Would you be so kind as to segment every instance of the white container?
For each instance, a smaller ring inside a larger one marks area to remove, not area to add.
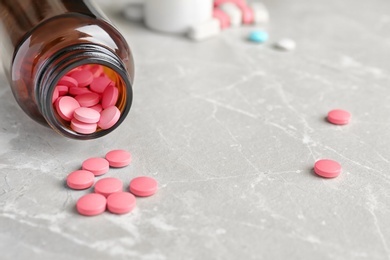
[[[212,18],[213,0],[145,0],[145,24],[151,29],[162,32],[179,34],[186,33],[190,27],[191,27],[211,19]]]

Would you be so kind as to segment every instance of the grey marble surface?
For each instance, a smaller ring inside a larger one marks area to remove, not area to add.
[[[156,34],[145,29],[142,25],[128,22],[108,11],[110,17],[124,34],[133,50],[136,63],[135,95],[132,111],[122,126],[107,137],[91,141],[77,141],[64,138],[28,118],[16,104],[4,75],[0,73],[0,152],[0,259],[258,259],[390,259],[390,14],[390,0],[295,0],[267,0],[272,22],[268,27],[271,37],[270,42],[261,46],[246,42],[245,37],[254,27],[246,27],[228,30],[219,36],[201,43],[194,43],[183,38]],[[127,168],[112,170],[106,175],[121,178],[126,184],[137,175],[153,176],[161,185],[156,196],[137,200],[137,208],[130,214],[119,216],[106,213],[96,217],[82,217],[75,212],[75,204],[78,198],[90,191],[74,191],[65,187],[65,177],[69,172],[78,168],[83,160],[92,156],[103,156],[107,151],[118,148],[129,149],[133,155],[133,164]],[[322,158],[334,159],[342,164],[343,172],[337,179],[322,179],[312,173],[313,162]],[[354,115],[350,125],[340,127],[325,122],[326,113],[332,108],[345,108]],[[293,52],[280,52],[272,48],[273,41],[287,37],[295,39],[298,49]]]

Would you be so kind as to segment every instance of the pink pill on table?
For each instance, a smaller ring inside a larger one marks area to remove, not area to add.
[[[106,88],[111,84],[113,84],[113,81],[110,81],[112,80],[106,77],[98,77],[93,80],[93,81],[90,85],[90,89],[93,91],[97,93],[103,93]]]
[[[61,118],[67,121],[69,121],[73,118],[74,110],[80,107],[80,105],[77,100],[72,97],[68,96],[63,96],[58,98],[56,103],[55,104],[57,112]]]
[[[81,108],[77,108],[74,112],[74,118],[81,122],[86,123],[97,123],[100,119],[100,113],[95,110],[91,108],[83,107],[79,107]]]
[[[230,18],[226,13],[219,9],[215,8],[213,11],[213,17],[217,19],[220,23],[221,29],[225,29],[229,27],[230,27]]]
[[[95,193],[91,193],[83,196],[77,201],[76,206],[78,212],[82,215],[89,216],[93,216],[98,215],[102,213],[106,210],[107,202],[106,197],[100,194]]]
[[[100,99],[100,98],[99,94],[95,93],[89,93],[85,94],[77,95],[75,98],[79,103],[81,107],[90,107],[95,105],[99,103]]]
[[[314,172],[318,175],[325,178],[333,178],[338,176],[341,172],[341,165],[337,162],[332,160],[324,159],[316,162],[314,166]]]
[[[128,151],[122,150],[113,150],[109,152],[108,152],[105,157],[111,167],[118,167],[116,168],[123,167],[129,165],[132,159],[131,155]]]
[[[328,112],[328,114],[327,118],[330,123],[338,125],[342,125],[347,124],[349,123],[351,118],[351,114],[347,111],[340,109],[336,109]]]
[[[98,121],[98,125],[102,130],[108,129],[115,125],[118,121],[120,117],[120,113],[119,109],[115,106],[112,106],[105,109],[101,112],[101,116],[99,122]]]
[[[72,76],[71,77],[75,79],[78,83],[78,87],[85,87],[89,85],[93,80],[93,75],[89,70],[85,69],[82,70],[78,71],[76,71],[70,75]]]
[[[242,20],[243,24],[250,24],[254,22],[254,15],[253,10],[245,5],[246,6],[239,6],[242,12]]]
[[[96,132],[97,126],[97,124],[95,123],[85,123],[73,118],[70,125],[71,129],[78,133],[83,134],[91,134],[95,132]]]
[[[71,173],[67,176],[67,184],[71,189],[80,190],[89,188],[93,185],[95,176],[92,172],[84,170],[78,170]]]
[[[103,67],[104,66],[99,65],[95,65],[93,66],[89,69],[91,73],[92,73],[94,78],[97,78],[98,77],[104,72]]]
[[[103,108],[104,109],[113,106],[115,106],[118,99],[119,93],[119,92],[118,88],[111,84],[108,86],[107,86],[103,93],[101,104]]]
[[[99,176],[104,174],[108,172],[109,168],[109,164],[107,160],[103,158],[98,157],[94,157],[86,160],[82,163],[82,169],[84,170],[91,171],[95,176]]]
[[[69,88],[68,86],[62,85],[57,85],[56,88],[58,90],[59,94],[59,96],[63,96],[67,94],[68,94]]]
[[[69,88],[69,94],[73,96],[77,96],[79,95],[93,93],[92,91],[87,88],[71,87],[73,88]]]
[[[156,180],[150,177],[144,176],[140,176],[142,177],[137,177],[135,178],[131,181],[129,186],[130,192],[137,196],[142,197],[150,196],[156,193],[157,191],[158,185]]]
[[[52,99],[52,104],[54,104],[59,97],[59,92],[57,88],[55,88],[53,92]]]
[[[96,111],[100,113],[103,109],[101,105],[102,104],[98,104],[89,108],[96,110],[94,111]]]
[[[245,1],[243,0],[215,0],[214,2],[214,6],[216,7],[222,4],[227,3],[233,3],[239,6],[241,5],[245,5]]]
[[[57,85],[64,85],[70,88],[75,87],[76,87],[78,86],[78,82],[73,78],[68,76],[64,76],[58,81]]]
[[[136,198],[131,193],[125,192],[121,192],[117,193],[114,193],[108,196],[107,201],[107,208],[109,212],[116,214],[124,214],[130,212],[135,208],[136,204]]]
[[[122,181],[116,178],[110,177],[108,178],[104,178],[97,181],[94,187],[95,194],[96,193],[97,193],[101,194],[106,197],[113,193],[122,192],[123,190],[123,185]]]

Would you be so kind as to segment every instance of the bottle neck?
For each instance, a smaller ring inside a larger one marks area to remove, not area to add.
[[[37,73],[37,79],[35,82],[35,95],[37,103],[41,113],[49,125],[56,131],[65,136],[76,139],[83,140],[94,139],[108,134],[121,124],[129,112],[132,102],[132,82],[124,64],[114,53],[107,49],[98,45],[88,44],[81,44],[70,46],[56,53],[41,66]],[[95,64],[104,66],[115,72],[121,86],[119,90],[119,94],[118,107],[121,112],[120,120],[111,128],[104,130],[100,129],[94,133],[90,134],[80,134],[75,132],[70,128],[68,123],[60,119],[56,113],[52,103],[52,97],[58,81],[69,71],[79,66],[87,64]]]

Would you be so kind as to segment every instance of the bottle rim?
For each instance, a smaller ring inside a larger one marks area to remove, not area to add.
[[[129,75],[124,64],[118,56],[113,52],[99,45],[89,44],[77,44],[63,49],[54,54],[47,60],[38,73],[35,89],[35,94],[41,113],[47,122],[55,131],[64,136],[75,139],[82,140],[89,140],[98,138],[106,135],[116,129],[124,120],[129,113],[133,98],[132,83]],[[68,72],[75,68],[87,64],[94,64],[106,66],[114,71],[121,79],[124,83],[125,89],[124,97],[126,101],[120,117],[117,123],[109,129],[102,129],[91,134],[80,134],[74,131],[59,121],[52,103],[52,96],[58,81]]]

